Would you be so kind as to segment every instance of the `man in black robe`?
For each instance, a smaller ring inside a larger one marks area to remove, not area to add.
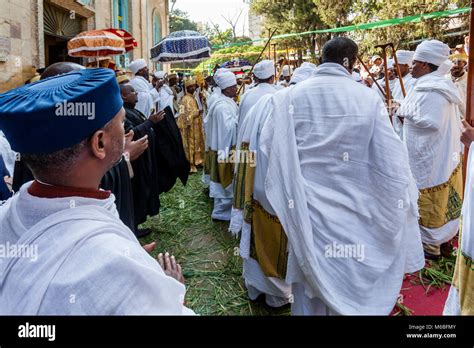
[[[140,158],[132,162],[134,176],[132,180],[136,221],[137,225],[146,221],[147,216],[152,216],[158,214],[160,205],[159,194],[170,190],[174,185],[178,177],[186,185],[189,171],[189,164],[186,159],[180,134],[170,107],[165,108],[162,112],[151,115],[148,119],[139,111],[134,108],[137,102],[137,95],[132,85],[120,85],[121,93],[126,113],[125,127],[126,131],[133,131],[134,137],[148,137],[149,147]]]

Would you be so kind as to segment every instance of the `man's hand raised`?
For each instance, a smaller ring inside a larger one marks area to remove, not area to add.
[[[151,115],[149,118],[152,123],[156,124],[163,120],[165,115],[165,113],[163,110]]]
[[[146,135],[143,137],[135,141],[132,140],[134,134],[132,130],[125,135],[125,147],[124,152],[125,156],[128,156],[128,161],[133,161],[137,159],[148,147],[148,136]]]

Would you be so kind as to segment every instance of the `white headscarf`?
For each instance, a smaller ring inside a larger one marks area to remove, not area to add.
[[[145,60],[143,59],[138,59],[133,61],[132,61],[129,66],[129,68],[132,72],[134,75],[140,70],[148,66]]]
[[[311,77],[312,77],[313,73],[316,71],[317,67],[314,63],[304,62],[301,66],[295,69],[289,84],[295,84],[303,81]]]
[[[446,75],[451,72],[450,71],[453,65],[452,61],[448,59],[441,64],[435,72],[437,75],[442,76]]]
[[[414,55],[413,60],[429,63],[439,66],[448,59],[450,52],[449,46],[437,40],[426,40],[419,44],[416,49]]]
[[[263,60],[255,65],[254,67],[253,74],[259,79],[267,79],[274,75],[275,75],[275,69],[274,62],[271,60]]]
[[[164,79],[166,77],[167,73],[163,71],[158,71],[154,73],[154,76],[158,79]]]
[[[236,85],[237,83],[235,75],[230,71],[226,69],[219,69],[214,76],[214,79],[217,84],[221,90],[223,90],[229,87]]]
[[[399,64],[402,65],[411,65],[412,63],[413,57],[415,52],[414,51],[402,50],[397,50],[396,52],[396,56]]]
[[[288,77],[291,76],[290,69],[291,68],[287,65],[285,65],[282,70],[282,74],[284,77]]]

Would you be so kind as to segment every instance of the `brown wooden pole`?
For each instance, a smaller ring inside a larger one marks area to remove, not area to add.
[[[288,44],[284,45],[286,46],[286,60],[288,63],[286,64],[290,65],[289,61],[290,61],[289,57],[289,53]]]
[[[470,43],[470,38],[474,38],[474,0],[471,0],[470,24],[469,31],[469,38],[468,61],[467,90],[466,101],[466,110],[465,119],[472,127],[473,123],[472,120],[473,116],[474,96],[473,90],[474,68],[474,43]],[[465,147],[464,149],[463,168],[463,188],[465,185],[467,170],[467,163],[469,148]]]
[[[276,44],[272,44],[273,48],[273,56],[274,64],[275,70],[274,68],[275,76],[277,71],[276,64],[277,66],[276,56],[277,58],[276,53]]]
[[[384,77],[386,93],[385,94],[387,106],[388,111],[389,109],[389,114],[390,114],[391,106],[391,95],[388,76],[388,70],[387,57],[386,48],[391,44],[386,44],[382,45],[378,45],[374,47],[383,49],[382,50],[382,58],[384,62]],[[393,125],[392,115],[391,114],[390,116],[390,120]]]
[[[359,61],[372,79],[382,94],[385,99],[386,97],[385,93],[382,88],[378,83],[376,80],[375,76],[371,73],[369,68],[367,67],[359,55],[358,57],[357,57]]]
[[[271,47],[269,44],[269,46],[268,49],[269,47],[268,59],[271,59]],[[269,41],[270,43],[271,38],[272,34],[271,36],[271,29],[268,29]]]

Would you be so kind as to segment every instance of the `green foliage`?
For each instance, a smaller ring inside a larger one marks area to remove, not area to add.
[[[324,24],[320,18],[319,13],[313,0],[300,0],[296,1],[290,0],[281,0],[277,1],[269,0],[255,0],[252,4],[251,10],[257,14],[265,16],[265,27],[269,29],[277,29],[276,35],[288,33],[308,31],[323,28]],[[300,37],[277,41],[278,46],[277,49],[283,49],[287,43],[291,47],[297,47],[304,51],[307,49],[313,51],[316,43],[316,35],[306,35]]]
[[[170,192],[160,195],[161,204],[160,215],[149,219],[142,227],[147,227],[153,230],[152,234],[140,241],[144,244],[157,241],[157,249],[152,253],[155,258],[158,253],[167,251],[176,256],[177,261],[181,264],[186,282],[187,291],[186,296],[186,305],[200,315],[289,315],[289,306],[278,309],[272,309],[263,304],[249,300],[242,278],[242,262],[238,252],[239,241],[228,232],[228,223],[222,222],[214,222],[211,218],[212,202],[203,189],[201,181],[202,172],[191,175],[185,188],[179,181]]]
[[[354,24],[368,23],[383,20],[464,7],[469,5],[469,0],[338,0],[303,0],[299,1],[285,0],[255,0],[252,4],[252,10],[257,14],[264,16],[266,28],[278,28],[277,34],[308,31],[326,28],[331,28]],[[445,41],[451,40],[443,35],[449,29],[448,25],[453,23],[451,18],[439,18],[437,19],[426,19],[418,23],[409,23],[401,25],[370,30],[365,30],[332,35],[346,35],[357,41],[361,47],[361,51],[372,54],[377,51],[374,46],[381,43],[393,42],[398,48],[413,49],[416,44],[415,40],[435,38]],[[331,34],[314,34],[289,39],[285,42],[295,47],[301,47],[303,51],[308,49],[312,50],[316,42],[320,48],[327,40],[331,38]],[[468,16],[459,17],[464,25],[462,29],[467,29]],[[282,43],[283,39],[277,42]]]
[[[196,31],[197,29],[197,23],[189,19],[187,12],[178,9],[174,9],[170,14],[170,18],[169,22],[170,32],[173,32],[183,30],[192,30]]]
[[[356,3],[352,0],[340,0],[336,1],[330,0],[312,0],[316,7],[316,11],[321,19],[322,22],[329,27],[337,27],[346,25],[350,24],[348,17],[353,4]]]
[[[377,44],[391,42],[395,44],[396,48],[405,49],[413,49],[415,45],[413,41],[422,39],[435,38],[442,41],[446,41],[444,34],[448,28],[449,18],[425,20],[418,23],[409,23],[401,25],[358,32],[354,35],[362,47],[362,49],[374,54],[376,50],[373,46]],[[354,17],[353,24],[369,22],[370,21],[381,20],[446,10],[466,6],[468,1],[463,1],[447,0],[443,1],[427,0],[406,0],[402,1],[398,0],[358,0],[353,7]]]

